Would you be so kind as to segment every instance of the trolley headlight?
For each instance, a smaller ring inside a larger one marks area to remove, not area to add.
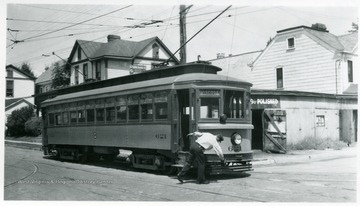
[[[234,145],[240,145],[242,140],[242,138],[240,134],[236,132],[232,134],[231,139],[231,143]]]

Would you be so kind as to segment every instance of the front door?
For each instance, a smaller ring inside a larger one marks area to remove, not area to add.
[[[189,151],[191,140],[187,135],[188,134],[195,131],[196,130],[195,125],[194,102],[195,92],[192,90],[185,89],[183,90],[178,90],[177,92],[178,96],[179,108],[179,117],[180,121],[179,131],[181,139],[180,142],[180,149],[181,147],[183,151]]]

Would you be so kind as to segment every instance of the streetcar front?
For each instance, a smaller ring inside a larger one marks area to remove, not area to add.
[[[184,101],[191,102],[183,109],[184,113],[189,113],[189,121],[185,123],[186,129],[182,129],[183,145],[183,151],[180,155],[184,162],[184,157],[188,148],[186,142],[188,141],[190,145],[195,144],[196,137],[192,136],[187,140],[184,134],[197,131],[210,133],[214,135],[221,134],[224,138],[220,145],[227,163],[224,165],[216,154],[214,150],[205,150],[206,160],[206,171],[210,174],[214,174],[240,172],[251,171],[252,169],[251,161],[253,157],[251,142],[251,132],[253,128],[251,121],[250,88],[251,84],[245,81],[229,77],[225,77],[220,75],[200,75],[201,80],[192,81],[192,86],[189,90],[189,94],[181,95],[190,97]]]
[[[205,152],[207,158],[207,162],[206,166],[209,173],[214,174],[229,172],[243,172],[252,170],[251,162],[253,155],[251,147],[251,131],[254,127],[251,123],[250,92],[250,88],[244,85],[241,87],[225,87],[221,89],[198,88],[198,106],[199,118],[197,124],[197,130],[201,132],[208,132],[215,135],[220,134],[225,138],[220,144],[225,158],[227,162],[226,165],[222,165],[217,156],[213,150],[209,150]]]

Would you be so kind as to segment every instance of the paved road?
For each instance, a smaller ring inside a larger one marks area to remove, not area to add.
[[[111,163],[81,164],[44,158],[40,151],[5,146],[5,175],[4,200],[75,200],[140,201],[190,201],[253,202],[356,202],[356,156],[325,161],[295,164],[267,165],[256,166],[254,171],[250,173],[236,176],[232,175],[213,176],[208,185],[197,185],[194,180],[190,179],[184,184],[179,184],[176,178],[154,173],[134,170],[124,164],[117,162]]]

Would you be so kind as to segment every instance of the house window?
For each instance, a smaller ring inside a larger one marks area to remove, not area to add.
[[[347,61],[348,65],[348,82],[353,82],[353,62],[350,60]]]
[[[295,39],[293,38],[288,38],[287,41],[287,49],[295,49]]]
[[[11,70],[7,70],[7,77],[11,77],[9,78],[13,77],[13,71]]]
[[[153,50],[153,58],[155,59],[159,59],[159,46],[157,44],[153,44],[152,48]]]
[[[10,80],[6,81],[6,97],[14,97],[14,82],[12,81],[8,81]]]
[[[317,115],[316,118],[316,126],[319,127],[325,127],[325,116],[323,115]]]
[[[82,48],[78,47],[77,52],[78,61],[81,60],[82,56],[81,53],[81,49]]]
[[[87,81],[88,77],[88,64],[84,64],[83,67],[83,73],[84,83],[86,79]]]
[[[96,79],[97,80],[101,80],[101,62],[99,61],[97,62],[96,63],[96,70],[95,68],[96,72],[95,70],[96,74],[95,73],[96,77],[95,75]]]
[[[75,66],[74,70],[75,68],[75,85],[78,85],[79,83],[79,66]]]
[[[283,88],[283,68],[276,68],[276,78],[277,88]]]

